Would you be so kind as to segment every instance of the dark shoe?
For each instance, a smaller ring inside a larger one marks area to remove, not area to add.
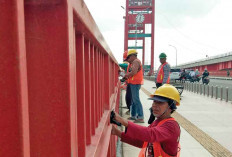
[[[136,120],[136,118],[132,117],[130,117],[126,119],[130,120]]]
[[[136,123],[144,123],[144,120],[142,119],[137,119],[133,122]]]
[[[125,112],[126,115],[130,115],[130,110],[126,111],[128,112]]]

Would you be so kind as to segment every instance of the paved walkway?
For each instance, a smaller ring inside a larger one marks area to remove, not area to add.
[[[173,115],[177,120],[181,127],[181,137],[180,141],[181,147],[181,157],[209,157],[213,156],[218,157],[232,157],[232,106],[231,102],[226,103],[226,102],[218,100],[190,92],[184,91],[181,98],[181,105]],[[154,82],[146,80],[140,91],[140,98],[142,102],[144,111],[145,123],[141,125],[148,126],[147,121],[150,115],[149,110],[153,101],[147,100],[149,94],[155,92],[154,86]],[[140,149],[127,144],[123,143],[123,157],[134,157],[138,156]],[[125,90],[122,93],[122,105],[126,107],[124,98],[125,96]],[[128,110],[123,108],[123,115],[125,118],[130,117],[124,113]]]

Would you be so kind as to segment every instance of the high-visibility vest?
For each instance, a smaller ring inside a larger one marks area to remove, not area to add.
[[[155,142],[154,141],[153,146],[154,157],[180,157],[180,144],[178,144],[178,146],[177,155],[175,156],[171,156],[164,152],[164,151],[161,146],[160,142]],[[140,152],[138,157],[146,157],[145,155],[146,153],[148,142],[144,142],[143,146]],[[159,126],[166,122],[167,121],[172,120],[176,121],[175,120],[174,118],[167,118],[169,119],[165,119],[159,122],[157,126]]]
[[[158,72],[157,78],[156,81],[158,83],[163,83],[164,73],[163,68],[167,63],[168,65],[167,61],[166,63],[162,64]],[[166,83],[169,83],[170,82],[170,78],[168,75],[168,79]]]
[[[139,60],[140,64],[140,70],[133,76],[129,78],[128,77],[127,83],[134,84],[143,84],[143,68],[141,63]],[[132,65],[131,63],[127,69],[127,72],[129,72],[129,68],[130,69]]]

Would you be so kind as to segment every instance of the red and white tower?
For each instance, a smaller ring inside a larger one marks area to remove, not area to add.
[[[155,1],[153,0],[126,0],[126,10],[125,23],[124,44],[124,49],[125,51],[129,49],[141,49],[143,54],[142,55],[142,63],[144,66],[145,58],[145,38],[150,38],[151,44],[151,57],[150,72],[153,72],[154,66],[154,22],[155,18],[154,14],[155,8]],[[132,45],[128,45],[129,41],[131,42],[129,43],[135,43]],[[147,28],[151,28],[148,31]],[[145,27],[149,25],[151,26],[147,27]],[[140,45],[137,44],[140,43]]]

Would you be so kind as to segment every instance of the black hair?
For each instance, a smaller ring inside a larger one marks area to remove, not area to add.
[[[168,102],[168,104],[171,110],[171,115],[176,109],[176,101],[170,99]]]

